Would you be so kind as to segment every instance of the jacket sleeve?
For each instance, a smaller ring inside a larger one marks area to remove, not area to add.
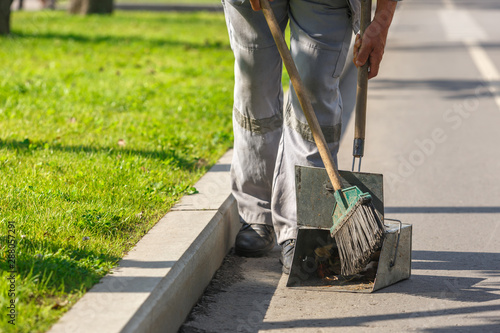
[[[353,28],[354,33],[358,33],[360,28],[360,0],[347,0],[349,6],[351,11],[352,28]]]

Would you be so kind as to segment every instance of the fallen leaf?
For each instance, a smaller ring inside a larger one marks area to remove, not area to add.
[[[316,256],[323,260],[331,257],[331,252],[330,252],[333,247],[333,243],[322,247],[316,248],[314,251]]]
[[[199,158],[196,163],[196,165],[198,168],[202,168],[207,166],[209,163],[209,161],[203,158]]]
[[[338,277],[336,276],[327,276],[326,275],[325,280],[330,281],[337,281],[338,279]]]
[[[61,302],[57,302],[50,308],[56,310],[65,306],[69,304],[68,300],[66,300]]]

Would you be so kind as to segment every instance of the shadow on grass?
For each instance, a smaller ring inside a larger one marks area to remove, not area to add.
[[[69,153],[105,154],[118,157],[118,155],[124,156],[129,155],[134,155],[143,157],[148,159],[152,159],[164,161],[168,161],[169,165],[184,170],[192,170],[206,166],[204,165],[200,165],[198,158],[189,158],[181,155],[182,153],[182,149],[169,149],[154,151],[131,149],[123,147],[111,148],[113,147],[95,147],[86,145],[68,146],[57,144],[51,144],[50,142],[42,141],[33,141],[26,139],[22,141],[14,140],[0,140],[0,149],[4,148],[18,151],[19,152],[27,152],[39,149],[44,149],[45,145],[48,145],[49,149],[62,152]]]
[[[17,241],[16,252],[16,268],[18,273],[24,278],[30,276],[38,277],[38,283],[45,286],[43,292],[60,291],[66,293],[72,293],[89,289],[103,277],[111,267],[115,266],[120,258],[116,256],[106,254],[106,248],[102,251],[98,251],[86,249],[86,245],[78,246],[71,244],[62,244],[58,242],[54,242],[49,239],[45,240],[30,240],[25,238]]]
[[[30,38],[35,39],[61,40],[66,41],[71,41],[83,44],[94,43],[103,43],[113,45],[113,44],[117,45],[133,43],[141,43],[148,47],[180,47],[186,49],[213,50],[230,50],[229,42],[216,41],[207,39],[200,42],[187,42],[179,40],[172,40],[161,38],[146,38],[138,36],[127,36],[105,35],[88,36],[83,34],[56,32],[39,32],[35,33],[23,32],[14,30],[11,34],[11,39],[26,39]]]

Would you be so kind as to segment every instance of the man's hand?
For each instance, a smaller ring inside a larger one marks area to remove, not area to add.
[[[374,77],[378,74],[380,65],[383,55],[389,27],[391,23],[396,7],[396,2],[389,0],[378,0],[377,5],[376,12],[373,20],[364,33],[362,39],[358,33],[355,41],[353,55],[353,61],[357,68],[363,65],[368,61],[369,69],[368,80]]]

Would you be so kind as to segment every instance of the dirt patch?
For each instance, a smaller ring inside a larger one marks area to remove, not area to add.
[[[213,278],[202,296],[189,315],[186,321],[180,329],[178,333],[209,333],[208,331],[194,327],[190,327],[189,323],[199,316],[209,315],[209,306],[217,302],[217,296],[221,293],[226,292],[228,288],[237,282],[244,280],[244,277],[242,265],[246,259],[235,254],[233,248],[230,253],[225,257],[221,266],[216,272]]]

